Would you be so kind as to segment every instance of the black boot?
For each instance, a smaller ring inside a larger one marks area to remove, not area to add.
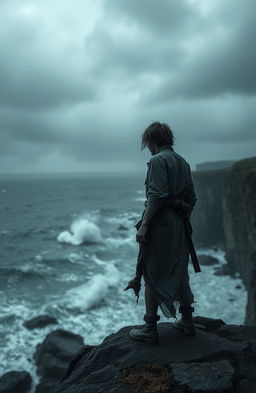
[[[194,323],[193,325],[192,312],[194,311],[194,307],[190,306],[180,306],[179,309],[179,311],[182,315],[181,319],[173,322],[173,326],[181,330],[187,335],[195,335],[196,333]]]
[[[150,344],[158,344],[159,342],[159,338],[157,328],[157,322],[160,318],[159,314],[154,317],[153,317],[145,315],[144,316],[145,325],[141,328],[137,329],[132,329],[129,334],[131,335],[129,336],[136,340],[143,341]]]

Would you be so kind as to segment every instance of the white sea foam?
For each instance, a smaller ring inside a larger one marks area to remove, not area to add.
[[[125,238],[115,237],[116,238],[110,237],[105,239],[105,242],[113,247],[117,248],[121,246],[126,246],[133,247],[136,245],[135,234],[135,228],[134,231],[134,235],[131,235]]]
[[[105,265],[105,274],[99,274],[95,275],[87,282],[77,287],[71,289],[66,292],[66,297],[63,303],[70,309],[77,309],[80,311],[84,311],[96,306],[105,298],[108,292],[111,287],[116,285],[120,278],[120,274],[116,267],[111,263]]]
[[[135,200],[133,201],[140,202],[145,202],[146,198],[144,197],[138,197],[133,199]]]
[[[12,370],[23,371],[25,370],[30,373],[33,379],[32,389],[31,392],[34,392],[35,386],[39,382],[39,378],[36,372],[36,367],[34,361],[31,362],[36,346],[43,340],[45,333],[49,331],[52,327],[46,327],[41,329],[29,330],[23,326],[23,322],[31,318],[31,312],[28,304],[24,301],[20,302],[22,303],[16,304],[5,302],[0,308],[1,319],[0,330],[1,335],[6,345],[1,346],[1,355],[0,374],[2,374]],[[7,322],[13,319],[14,323]],[[8,323],[8,327],[6,330],[6,323]],[[40,313],[40,309],[36,311]]]
[[[131,212],[130,213],[126,212],[126,213],[119,214],[118,216],[110,217],[105,218],[105,221],[111,224],[122,225],[126,226],[128,228],[133,226],[133,220],[136,219],[137,219],[138,215],[137,213]]]
[[[59,234],[57,238],[58,241],[74,245],[80,245],[84,243],[98,243],[102,242],[102,238],[100,229],[95,222],[90,219],[86,217],[79,217],[72,222],[70,229],[70,231],[64,231]]]
[[[136,193],[140,194],[144,194],[145,191],[143,190],[137,190]]]
[[[0,235],[5,235],[11,232],[12,231],[6,230],[2,230],[0,233]]]

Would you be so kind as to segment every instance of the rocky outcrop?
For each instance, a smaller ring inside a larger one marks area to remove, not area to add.
[[[191,219],[194,231],[193,238],[197,246],[205,247],[212,246],[224,247],[225,237],[224,238],[223,217],[223,195],[226,175],[229,169],[219,169],[217,170],[208,170],[192,172],[192,175],[198,200],[193,212]]]
[[[37,368],[37,372],[40,377],[40,383],[36,389],[36,393],[49,393],[65,374],[67,367],[75,353],[77,353],[80,349],[84,347],[83,337],[62,329],[57,329],[48,334],[41,344],[37,345],[34,357]]]
[[[28,373],[24,371],[10,371],[1,376],[0,379],[0,393],[29,393],[30,390],[32,385],[32,379],[29,373]]]
[[[224,191],[223,202],[223,224],[225,232],[225,244],[226,256],[229,266],[240,274],[248,291],[248,297],[245,324],[256,324],[256,157],[242,160],[236,163],[229,172],[226,180],[227,186]]]
[[[231,392],[242,393],[249,387],[251,392],[256,391],[256,326],[244,326],[226,325],[223,320],[199,317],[193,317],[196,328],[196,336],[188,336],[173,327],[171,322],[158,323],[160,343],[156,346],[133,340],[129,335],[129,331],[133,326],[127,326],[106,337],[101,344],[89,348],[83,347],[73,359],[63,379],[53,391],[53,393],[133,393],[146,392],[150,393],[187,392],[227,393]]]

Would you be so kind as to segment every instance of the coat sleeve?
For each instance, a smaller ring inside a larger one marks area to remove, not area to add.
[[[148,204],[152,204],[160,206],[163,202],[168,196],[168,175],[167,171],[166,162],[162,159],[158,157],[153,157],[149,162],[148,168],[147,181],[147,198]]]

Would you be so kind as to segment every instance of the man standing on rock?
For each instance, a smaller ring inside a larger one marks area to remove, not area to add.
[[[145,326],[140,329],[131,329],[130,336],[134,339],[154,344],[159,342],[157,327],[157,321],[161,318],[157,313],[159,305],[165,317],[171,317],[176,318],[176,309],[179,303],[179,311],[182,315],[181,319],[172,323],[175,327],[181,329],[188,335],[195,335],[195,330],[192,318],[194,296],[190,288],[188,270],[189,254],[191,254],[193,264],[196,272],[201,272],[191,238],[192,230],[190,222],[190,217],[197,200],[191,175],[189,163],[180,155],[173,150],[174,139],[173,132],[166,123],[154,122],[146,128],[142,135],[141,150],[147,146],[153,156],[148,163],[148,169],[145,181],[146,195],[145,207],[140,221],[135,225],[137,229],[136,240],[140,245],[135,278],[129,282],[125,290],[133,288],[138,297],[140,286],[140,281],[142,274],[145,282],[145,302],[146,312],[144,316]]]

